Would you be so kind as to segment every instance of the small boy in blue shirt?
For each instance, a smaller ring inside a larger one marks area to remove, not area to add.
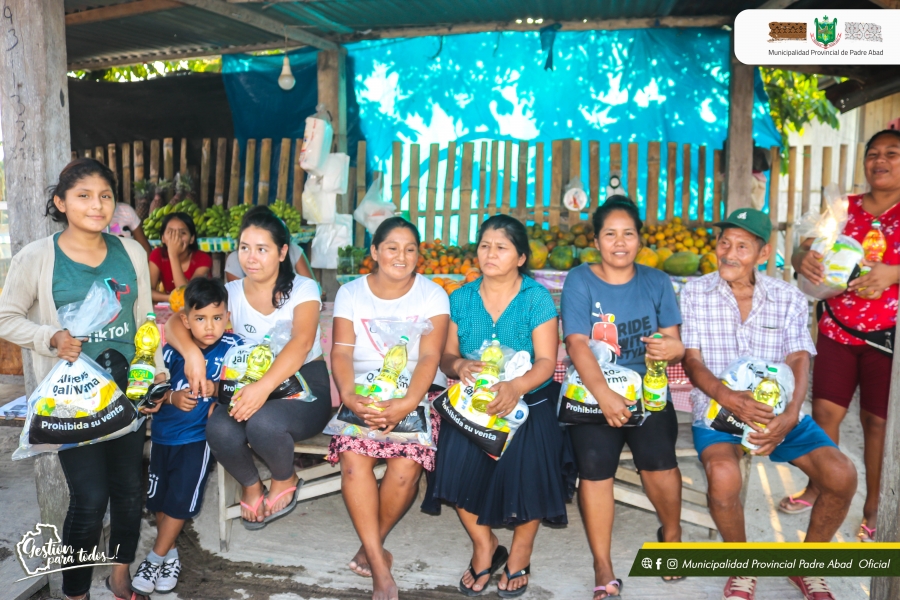
[[[175,542],[186,520],[195,517],[200,510],[209,469],[210,450],[206,442],[205,427],[215,403],[214,399],[191,397],[188,382],[184,372],[184,358],[171,346],[165,345],[162,356],[170,373],[171,391],[154,410],[151,431],[151,450],[147,509],[157,515],[157,537],[153,549],[137,570],[132,582],[133,589],[143,594],[171,592],[177,583],[181,567]],[[226,353],[233,347],[242,344],[240,337],[224,332],[229,319],[227,290],[222,282],[214,279],[197,278],[190,281],[184,292],[184,309],[179,315],[206,359],[206,377],[213,382],[218,382]]]

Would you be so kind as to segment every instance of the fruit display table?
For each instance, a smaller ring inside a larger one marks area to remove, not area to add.
[[[229,253],[237,249],[237,240],[229,237],[201,237],[197,241],[200,250],[210,253],[220,252],[225,253]],[[291,241],[298,245],[306,243],[312,240],[315,234],[315,225],[302,226],[300,232],[291,234]],[[149,240],[151,247],[160,247],[162,243],[160,239]]]

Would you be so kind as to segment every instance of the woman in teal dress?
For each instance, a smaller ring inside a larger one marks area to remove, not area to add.
[[[520,222],[506,215],[494,215],[483,224],[478,235],[478,257],[484,276],[452,293],[450,330],[440,369],[450,377],[471,383],[483,364],[464,357],[478,351],[484,342],[496,339],[504,346],[531,354],[533,368],[520,377],[495,385],[496,396],[486,410],[501,417],[510,413],[523,395],[531,411],[500,459],[496,461],[453,427],[442,428],[433,479],[426,511],[442,500],[454,505],[473,543],[473,557],[459,584],[460,590],[466,596],[480,595],[494,572],[507,563],[499,583],[500,597],[515,597],[525,594],[533,545],[541,519],[558,525],[567,523],[563,439],[555,417],[560,384],[553,381],[559,341],[557,314],[550,293],[527,274],[526,265],[530,254],[526,230]],[[510,552],[500,545],[491,527],[515,526]]]

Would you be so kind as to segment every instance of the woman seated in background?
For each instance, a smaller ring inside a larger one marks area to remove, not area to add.
[[[209,254],[198,250],[196,227],[190,215],[182,212],[174,212],[165,216],[161,225],[161,234],[162,246],[154,249],[149,256],[151,285],[153,289],[152,296],[154,302],[168,302],[170,293],[176,288],[184,286],[194,277],[208,277],[212,266],[212,260]],[[163,292],[157,289],[162,282]]]

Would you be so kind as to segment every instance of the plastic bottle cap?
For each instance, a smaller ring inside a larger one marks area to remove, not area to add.
[[[155,313],[151,312],[147,314],[147,318],[155,320],[156,318],[156,317]]]
[[[656,338],[661,338],[663,337],[661,333],[656,333],[651,337]]]
[[[876,219],[877,220],[873,220],[872,225],[873,227],[880,228],[881,226],[881,225],[880,221]]]
[[[401,336],[400,339],[402,341],[409,342],[409,338],[406,336]]]
[[[777,373],[778,369],[774,367],[767,367],[768,371],[772,373]]]

